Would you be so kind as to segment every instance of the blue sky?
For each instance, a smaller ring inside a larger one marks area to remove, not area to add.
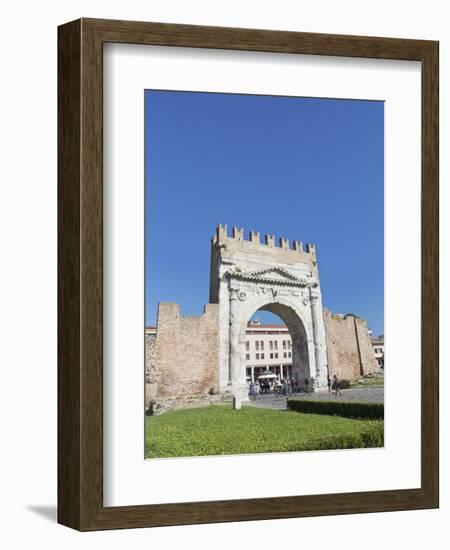
[[[210,240],[218,223],[245,228],[246,237],[250,229],[306,242],[316,245],[324,306],[338,313],[354,313],[365,318],[376,335],[384,332],[384,108],[383,102],[368,101],[160,91],[145,92],[146,172],[146,323],[155,325],[158,302],[163,301],[178,301],[183,315],[200,315],[209,298]],[[259,315],[262,321],[269,321],[269,314]]]

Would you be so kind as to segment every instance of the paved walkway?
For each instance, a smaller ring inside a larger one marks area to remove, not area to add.
[[[272,394],[262,394],[260,399],[255,400],[252,398],[250,402],[246,402],[244,406],[251,406],[261,408],[269,408],[279,410],[287,410],[287,399],[283,396],[276,396]]]
[[[308,394],[299,393],[291,396],[300,399],[311,400],[321,400],[326,401],[331,400],[382,403],[384,402],[384,387],[371,387],[365,388],[363,387],[359,388],[352,388],[341,391],[342,395],[337,396],[321,391]],[[253,399],[249,402],[245,403],[245,406],[252,406],[262,408],[269,408],[277,410],[286,410],[286,398],[283,396],[276,396],[272,394],[262,394],[260,399],[255,401]]]

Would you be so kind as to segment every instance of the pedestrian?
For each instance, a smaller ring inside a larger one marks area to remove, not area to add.
[[[309,381],[307,377],[305,377],[304,383],[305,389],[305,393],[308,393],[309,391]]]
[[[255,385],[255,399],[260,399],[260,386],[258,381]]]
[[[276,395],[280,395],[281,384],[279,380],[280,379],[276,379],[274,383],[274,386]]]
[[[336,373],[334,376],[333,386],[332,386],[336,396],[341,395],[340,386]]]
[[[331,394],[331,392],[332,382],[330,377],[328,373],[327,378],[327,383],[328,389],[328,393]]]

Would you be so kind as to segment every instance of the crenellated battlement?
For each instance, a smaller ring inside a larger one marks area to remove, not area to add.
[[[226,242],[231,240],[241,242],[243,241],[264,247],[275,248],[279,248],[284,250],[288,250],[302,254],[308,254],[315,257],[316,253],[315,245],[310,243],[306,244],[305,251],[303,248],[303,242],[294,240],[291,244],[286,237],[280,237],[277,242],[275,235],[271,234],[266,234],[264,238],[264,242],[261,242],[260,233],[251,229],[248,234],[248,239],[245,238],[244,228],[233,227],[232,230],[231,237],[228,233],[228,229],[227,225],[218,224],[216,228],[216,233],[212,239],[212,244],[226,245]]]

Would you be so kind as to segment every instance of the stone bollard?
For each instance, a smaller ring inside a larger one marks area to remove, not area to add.
[[[233,402],[233,410],[240,410],[242,407],[242,403],[241,399],[235,396],[233,398],[232,404]]]

